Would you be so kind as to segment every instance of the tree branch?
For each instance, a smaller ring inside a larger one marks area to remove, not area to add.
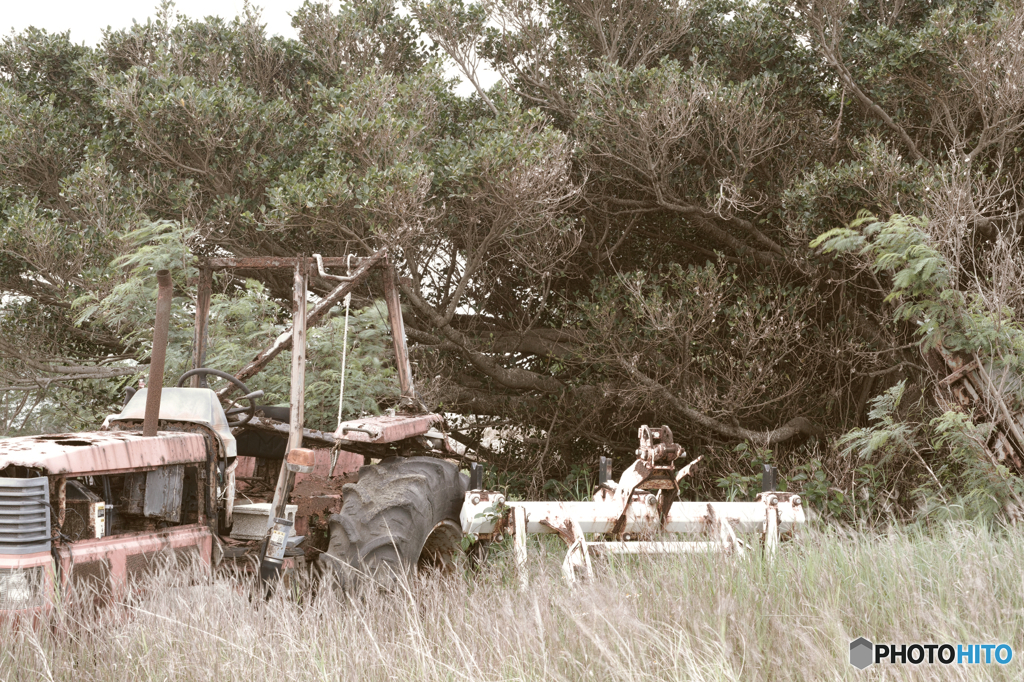
[[[642,373],[626,360],[620,360],[620,365],[632,379],[645,386],[663,399],[685,418],[711,431],[731,439],[748,441],[764,447],[770,447],[778,443],[784,442],[800,435],[820,436],[824,434],[823,429],[804,417],[797,417],[774,429],[768,430],[753,430],[737,425],[727,424],[706,415],[686,404],[676,395],[661,384]]]
[[[561,393],[565,388],[564,384],[553,377],[547,376],[519,368],[505,368],[484,354],[472,349],[470,339],[455,329],[425,301],[404,282],[400,285],[403,293],[414,306],[445,339],[458,347],[473,365],[477,369],[507,388],[538,391],[545,393]]]

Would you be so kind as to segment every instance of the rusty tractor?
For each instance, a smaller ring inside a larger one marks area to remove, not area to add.
[[[201,263],[191,368],[170,387],[163,378],[172,292],[170,273],[161,270],[148,387],[131,392],[122,409],[93,432],[31,436],[0,441],[0,615],[46,611],[65,587],[86,584],[98,592],[118,593],[130,580],[169,563],[257,568],[266,582],[300,575],[313,566],[347,588],[370,576],[381,581],[429,567],[448,568],[468,533],[475,556],[482,555],[491,541],[512,534],[522,580],[526,579],[526,534],[557,533],[568,545],[563,571],[571,582],[592,574],[591,556],[612,553],[719,551],[742,553],[749,548],[739,535],[760,533],[768,553],[805,520],[799,496],[767,489],[755,502],[679,502],[679,482],[696,462],[676,470],[676,461],[684,454],[667,427],[641,427],[637,461],[614,482],[603,457],[598,490],[592,502],[514,502],[482,486],[482,467],[472,463],[469,477],[459,471],[466,449],[449,436],[443,416],[423,410],[415,391],[406,343],[396,274],[384,250],[365,258],[214,258]],[[402,398],[396,413],[340,422],[333,432],[308,428],[304,423],[306,329],[322,320],[375,270],[381,271]],[[293,326],[235,374],[204,366],[213,272],[220,270],[293,271]],[[289,407],[262,406],[263,392],[246,384],[285,349],[292,352]],[[308,278],[313,270],[337,285],[307,311]],[[656,540],[661,532],[699,535],[704,539],[688,542]],[[205,384],[208,376],[222,377],[228,384],[216,392]],[[346,268],[346,276],[328,274],[327,268]]]

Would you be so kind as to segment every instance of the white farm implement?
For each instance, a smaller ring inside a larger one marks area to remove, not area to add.
[[[480,476],[474,476],[461,511],[462,530],[484,544],[510,534],[514,537],[515,557],[521,585],[526,586],[526,534],[557,533],[569,547],[561,570],[569,583],[592,577],[591,555],[609,554],[653,554],[721,551],[741,556],[749,547],[739,536],[760,535],[766,555],[772,557],[781,538],[793,536],[798,525],[805,523],[805,513],[799,495],[775,491],[772,481],[754,502],[700,502],[678,501],[679,482],[699,459],[676,471],[675,461],[683,452],[667,426],[652,428],[643,425],[639,430],[638,459],[624,471],[617,482],[610,480],[606,459],[602,457],[600,482],[593,501],[507,501],[502,493],[480,489]],[[662,541],[654,539],[660,534],[682,534],[696,539],[685,541]],[[588,534],[604,538],[595,542],[587,539]]]

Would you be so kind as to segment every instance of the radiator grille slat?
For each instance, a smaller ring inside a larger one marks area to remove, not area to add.
[[[0,478],[0,554],[25,554],[49,550],[51,537],[49,494],[49,484],[46,476],[35,478]]]

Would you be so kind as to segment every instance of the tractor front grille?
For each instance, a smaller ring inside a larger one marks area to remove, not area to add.
[[[44,477],[31,478],[0,478],[0,555],[26,554],[50,550],[51,534],[48,478]]]

